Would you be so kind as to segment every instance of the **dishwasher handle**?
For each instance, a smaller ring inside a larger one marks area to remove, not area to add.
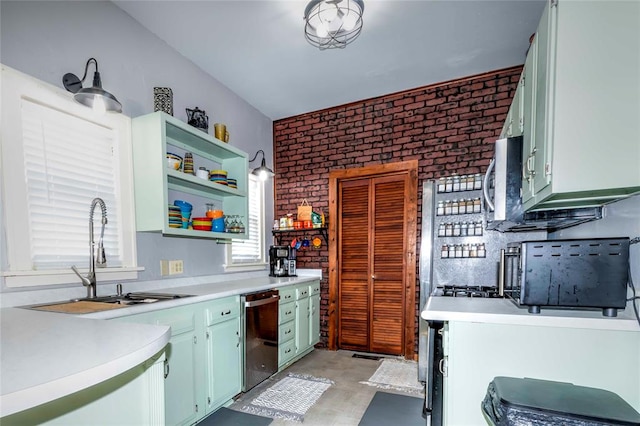
[[[263,299],[260,299],[252,301],[245,301],[245,307],[255,307],[264,305],[277,302],[279,301],[280,297],[279,295],[272,295],[271,297]]]

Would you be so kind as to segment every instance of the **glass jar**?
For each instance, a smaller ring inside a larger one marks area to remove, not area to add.
[[[435,213],[439,216],[441,216],[445,214],[444,203],[443,201],[438,201],[437,206],[437,210],[436,208],[437,213]]]

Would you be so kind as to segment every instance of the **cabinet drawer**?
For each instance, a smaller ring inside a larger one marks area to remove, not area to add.
[[[206,324],[207,326],[236,317],[240,316],[240,301],[238,296],[226,298],[213,301],[207,304],[206,313]]]
[[[306,298],[309,296],[309,289],[310,291],[309,285],[305,284],[305,285],[298,286],[296,289],[296,300],[298,300]]]
[[[284,288],[278,289],[279,291],[280,299],[280,303],[282,304],[286,303],[291,302],[294,300],[296,291],[295,287],[286,287]]]
[[[294,337],[295,323],[294,321],[289,321],[279,326],[279,344],[284,344],[282,343],[286,342]]]
[[[279,365],[282,365],[292,359],[295,355],[295,341],[293,339],[279,346]]]
[[[320,293],[320,284],[319,282],[315,282],[308,286],[310,296],[315,295]]]
[[[283,324],[294,319],[295,317],[295,305],[292,301],[292,303],[281,304],[279,307],[279,324]]]

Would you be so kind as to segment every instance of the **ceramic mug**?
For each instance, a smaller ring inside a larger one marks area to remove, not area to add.
[[[219,123],[215,123],[214,126],[214,134],[216,138],[224,142],[228,142],[229,140],[229,133],[226,129],[226,125]]]

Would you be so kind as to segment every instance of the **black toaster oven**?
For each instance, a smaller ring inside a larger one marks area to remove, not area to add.
[[[617,317],[617,309],[625,309],[629,268],[629,238],[595,238],[587,239],[530,241],[509,243],[501,258],[503,278],[504,294],[519,305],[528,307],[529,313],[539,313],[542,307],[571,308],[599,308],[603,310],[603,316]]]

